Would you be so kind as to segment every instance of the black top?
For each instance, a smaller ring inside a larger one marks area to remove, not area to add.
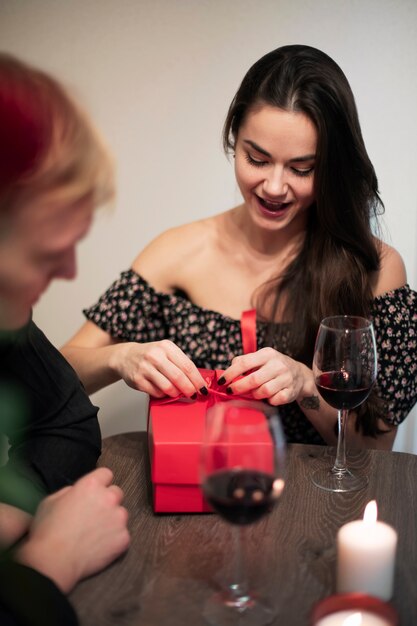
[[[132,269],[122,273],[118,278],[93,306],[84,311],[86,318],[117,339],[125,341],[151,342],[170,338],[199,368],[224,369],[228,367],[233,357],[242,353],[240,321],[201,307],[188,300],[183,293],[168,294],[157,291]],[[403,421],[417,400],[417,293],[407,285],[374,298],[371,305],[371,317],[374,324],[378,355],[378,375],[377,384],[378,394],[386,401],[387,411],[384,417],[389,424],[396,426]],[[292,403],[279,407],[287,442],[324,444],[323,440],[296,403]],[[269,345],[292,357],[285,333],[281,335],[279,345],[274,338],[268,343],[268,323],[257,321],[257,344],[259,349]]]
[[[95,468],[101,449],[101,439],[97,415],[98,409],[93,406],[75,372],[58,350],[54,348],[34,322],[30,321],[26,326],[18,331],[0,334],[0,432],[6,435],[9,440],[9,461],[5,467],[0,468],[0,500],[33,513],[43,496],[73,482],[81,476]]]
[[[40,500],[47,494],[73,482],[95,467],[101,451],[101,439],[97,416],[97,408],[92,405],[74,370],[31,320],[23,329],[11,332],[0,332],[0,434],[6,435],[10,445],[8,462],[0,471],[0,501],[34,513]],[[78,623],[75,613],[65,597],[53,582],[36,571],[7,559],[0,562],[0,625],[5,626],[74,626]]]
[[[7,560],[0,562],[0,626],[75,626],[79,623],[74,610],[65,596],[51,580],[38,572],[26,566]]]

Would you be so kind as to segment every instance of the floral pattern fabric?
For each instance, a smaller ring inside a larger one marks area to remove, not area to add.
[[[226,369],[235,355],[242,354],[242,345],[240,321],[195,305],[180,293],[168,294],[157,292],[139,275],[132,270],[126,270],[119,277],[93,306],[83,311],[87,318],[114,338],[125,341],[147,342],[170,339],[200,368],[217,369]],[[401,424],[417,400],[417,293],[406,285],[375,298],[372,304],[371,315],[374,324],[378,354],[378,391],[388,404],[387,422],[393,425]],[[284,428],[288,442],[324,444],[323,439],[307,419],[297,404],[293,402],[280,408]],[[267,323],[257,322],[257,348],[266,347]],[[287,354],[285,338],[280,346],[271,346]]]

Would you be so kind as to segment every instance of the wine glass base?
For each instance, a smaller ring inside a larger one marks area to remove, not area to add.
[[[323,490],[340,493],[358,491],[366,487],[368,483],[368,478],[362,474],[353,472],[349,470],[342,474],[338,474],[331,469],[319,469],[312,473],[311,479],[314,485]]]
[[[276,615],[276,610],[271,606],[260,600],[249,595],[242,597],[234,597],[226,592],[220,592],[211,596],[206,602],[203,609],[203,616],[207,623],[213,626],[265,626],[271,623]]]

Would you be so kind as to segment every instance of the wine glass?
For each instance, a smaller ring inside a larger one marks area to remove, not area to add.
[[[359,490],[366,486],[368,481],[366,476],[349,470],[346,463],[346,429],[350,410],[358,406],[369,396],[377,374],[377,356],[374,332],[372,322],[359,316],[340,315],[323,319],[320,325],[316,340],[313,363],[313,372],[317,389],[324,400],[330,405],[338,410],[338,437],[336,457],[333,467],[328,469],[319,469],[313,473],[312,480],[315,485],[326,490],[336,492],[347,492]]]
[[[204,496],[213,509],[226,521],[235,526],[236,550],[235,580],[228,587],[210,597],[204,608],[203,615],[210,624],[220,625],[259,626],[270,623],[275,613],[272,607],[252,595],[247,584],[242,565],[242,554],[245,527],[259,520],[271,510],[281,496],[285,484],[284,473],[285,443],[280,420],[277,409],[260,402],[232,400],[216,404],[208,410],[205,436],[202,447],[201,462],[201,477]]]

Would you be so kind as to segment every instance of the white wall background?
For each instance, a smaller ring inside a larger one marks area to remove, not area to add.
[[[417,203],[415,189],[417,158],[417,0],[216,0],[0,0],[0,47],[58,75],[86,105],[107,139],[118,165],[118,196],[115,211],[98,213],[92,232],[79,249],[79,277],[72,283],[54,283],[35,310],[35,320],[59,346],[83,323],[81,308],[94,302],[121,270],[126,269],[141,248],[163,229],[219,212],[236,204],[239,198],[230,164],[221,151],[221,130],[227,108],[246,70],[263,54],[283,44],[303,43],[319,47],[333,57],[346,73],[355,94],[367,148],[377,172],[385,208],[386,239],[402,253],[412,287],[417,287]],[[100,407],[103,435],[144,427],[144,396],[119,382],[92,397]],[[396,442],[396,449],[417,452],[417,431],[413,412],[402,427]]]

